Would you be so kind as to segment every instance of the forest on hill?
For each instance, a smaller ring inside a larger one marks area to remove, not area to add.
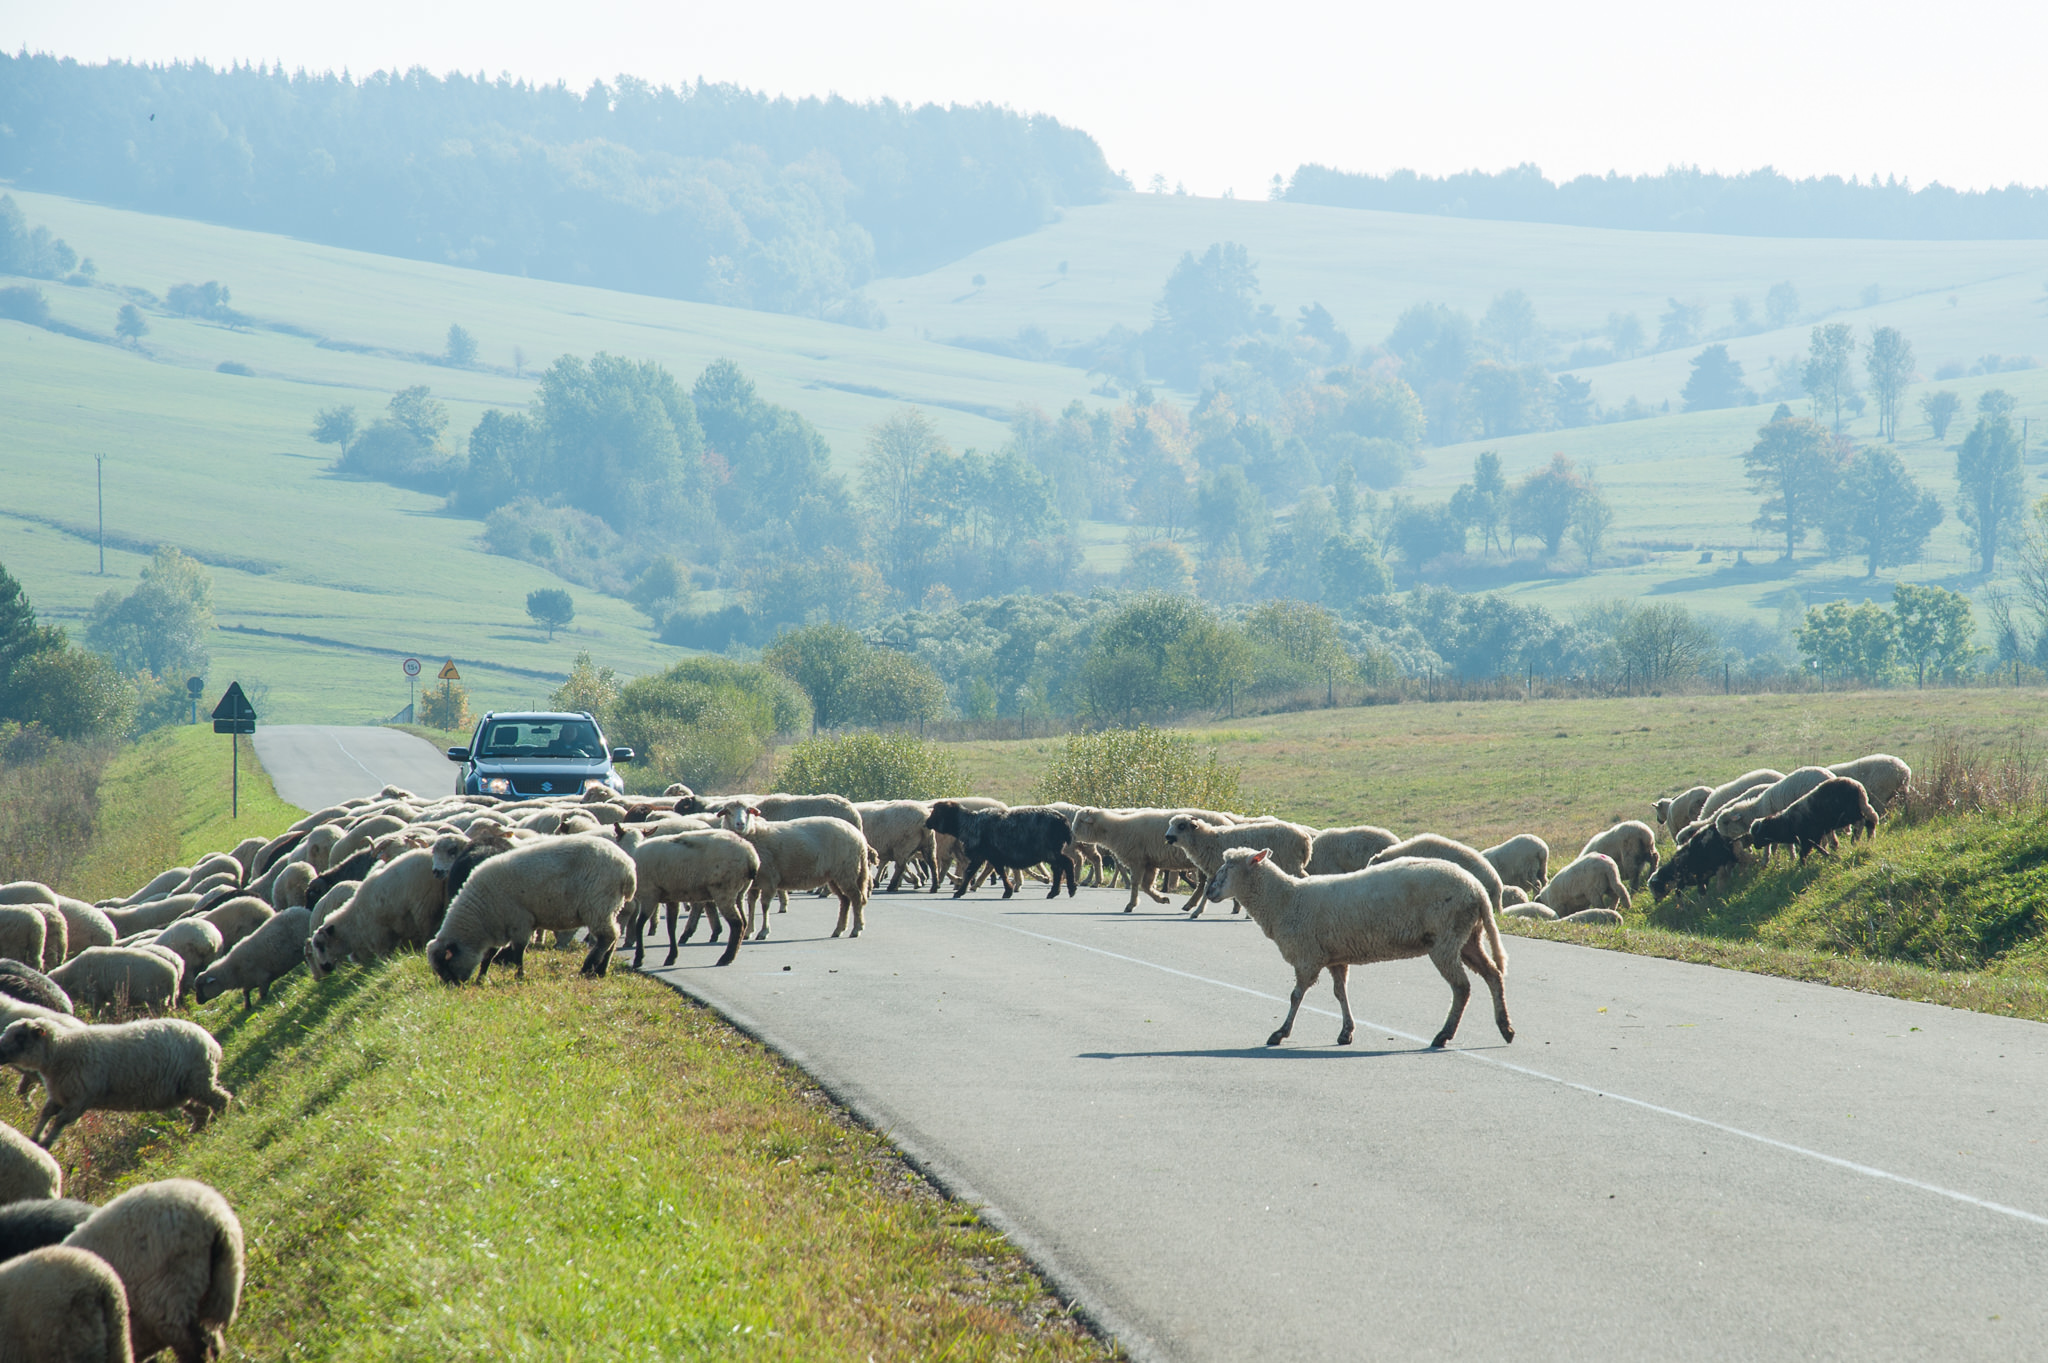
[[[584,90],[417,70],[356,76],[255,66],[90,64],[26,53],[0,57],[0,179],[106,204],[291,235],[333,245],[500,272],[873,325],[881,320],[857,290],[877,272],[915,272],[1047,223],[1066,205],[1095,202],[1119,184],[1092,138],[1053,119],[986,104],[945,108],[830,98],[776,99],[728,85],[657,86],[626,76]]]
[[[1901,181],[1829,176],[1794,180],[1768,167],[1735,176],[1676,166],[1656,175],[1586,175],[1554,183],[1531,163],[1494,173],[1474,170],[1437,178],[1402,169],[1383,175],[1349,172],[1311,163],[1301,165],[1278,195],[1291,202],[1408,213],[1650,231],[1677,231],[1768,237],[1925,240],[2035,239],[2048,236],[2048,190],[2017,185],[1982,191],[1958,191],[1935,182],[1917,189]]]

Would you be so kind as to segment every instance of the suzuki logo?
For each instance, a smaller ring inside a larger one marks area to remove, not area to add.
[[[541,790],[545,793],[551,793],[553,788],[552,782],[548,782],[544,781],[541,785]]]

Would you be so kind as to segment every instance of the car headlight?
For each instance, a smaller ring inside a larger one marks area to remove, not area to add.
[[[483,793],[494,795],[509,795],[512,791],[511,781],[505,777],[492,777],[483,782]]]

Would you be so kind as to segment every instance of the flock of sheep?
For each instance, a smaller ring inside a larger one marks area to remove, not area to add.
[[[1646,875],[1656,894],[1707,884],[1777,844],[1807,852],[1869,829],[1912,776],[1900,760],[1880,754],[1830,768],[1756,772],[1657,802],[1657,819],[1678,849],[1660,866],[1657,829],[1631,820],[1599,833],[1554,877],[1547,844],[1528,834],[1482,850],[1430,833],[1404,839],[1374,825],[1314,830],[1288,821],[1197,809],[1112,810],[1056,804],[1012,809],[990,799],[853,803],[838,795],[702,797],[676,786],[658,800],[632,800],[595,788],[579,799],[422,798],[396,788],[313,812],[282,834],[167,871],[125,898],[90,905],[29,881],[0,886],[0,1062],[46,1093],[29,1137],[0,1123],[0,1356],[10,1360],[143,1359],[168,1347],[182,1363],[218,1357],[239,1304],[243,1267],[241,1226],[218,1191],[182,1179],[138,1186],[98,1208],[62,1197],[62,1170],[47,1151],[84,1112],[184,1109],[197,1130],[229,1107],[217,1041],[197,1024],[165,1013],[239,990],[245,1007],[302,964],[314,978],[416,947],[447,983],[482,980],[494,963],[522,973],[525,948],[551,931],[559,946],[583,938],[585,974],[603,976],[623,936],[640,966],[658,914],[666,909],[670,965],[705,916],[728,965],[744,940],[767,938],[771,907],[806,889],[839,898],[836,936],[862,933],[869,896],[882,877],[961,895],[993,874],[1008,897],[1045,867],[1053,894],[1127,877],[1130,913],[1163,875],[1188,879],[1190,916],[1227,899],[1259,925],[1297,975],[1288,1016],[1266,1044],[1288,1037],[1304,994],[1327,969],[1343,1013],[1339,1045],[1354,1036],[1346,989],[1349,966],[1428,955],[1454,994],[1437,1046],[1455,1035],[1476,972],[1491,992],[1499,1034],[1512,1042],[1499,915],[1617,923]],[[95,1024],[78,1017],[110,1009],[153,1016]]]

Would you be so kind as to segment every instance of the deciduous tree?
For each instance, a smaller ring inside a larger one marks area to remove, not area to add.
[[[1905,391],[1913,376],[1915,360],[1911,344],[1896,327],[1873,327],[1866,363],[1871,393],[1877,409],[1880,439],[1895,441],[1898,411]]]
[[[1779,405],[1771,422],[1759,430],[1759,440],[1743,457],[1750,489],[1765,498],[1753,527],[1785,536],[1784,559],[1789,560],[1806,535],[1823,524],[1839,483],[1841,457],[1837,440],[1817,422],[1794,417],[1784,404]]]
[[[529,593],[526,598],[526,609],[528,616],[547,630],[547,638],[551,643],[555,630],[566,626],[573,620],[575,613],[572,599],[566,590],[557,588],[543,588]]]
[[[1855,392],[1853,366],[1853,357],[1856,346],[1852,330],[1847,324],[1833,323],[1814,327],[1810,335],[1809,356],[1802,369],[1802,384],[1811,399],[1816,420],[1823,413],[1830,414],[1833,430],[1840,432],[1843,409]]]
[[[2017,531],[2023,512],[2024,485],[2019,442],[2009,416],[1995,413],[1995,408],[1980,417],[1957,452],[1958,515],[1970,532],[1971,542],[1978,555],[1980,571],[1987,577],[1995,570],[1997,549]]]
[[[1937,586],[1897,583],[1893,591],[1893,608],[1902,662],[1916,670],[1916,684],[1923,685],[1930,669],[1939,677],[1953,678],[1964,674],[1977,650],[1973,644],[1974,624],[1969,597]]]
[[[1829,538],[1838,548],[1865,556],[1868,576],[1874,577],[1880,568],[1914,562],[1922,556],[1927,539],[1944,515],[1937,495],[1921,490],[1896,452],[1889,447],[1871,447],[1858,452],[1847,465],[1827,519]]]
[[[1940,390],[1922,395],[1919,401],[1919,406],[1936,440],[1945,440],[1953,419],[1961,407],[1961,400],[1958,394],[1950,390]]]

